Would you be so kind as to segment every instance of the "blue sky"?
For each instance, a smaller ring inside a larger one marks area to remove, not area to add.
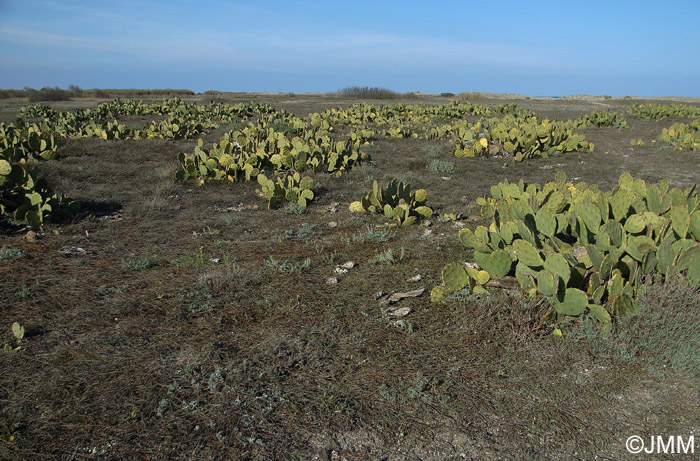
[[[188,1],[146,1],[0,0],[0,88],[12,88],[77,85],[83,88],[186,88],[201,92],[212,89],[230,91],[327,92],[354,85],[387,87],[396,91],[421,91],[431,93],[473,91],[521,93],[532,95],[599,94],[653,96],[700,96],[700,1],[501,1],[497,2],[443,1],[266,1],[262,2]]]

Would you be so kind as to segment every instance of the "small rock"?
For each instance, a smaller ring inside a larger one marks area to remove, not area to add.
[[[339,266],[346,269],[351,269],[355,267],[355,263],[353,261],[349,261]]]
[[[422,226],[426,227],[430,227],[432,224],[432,222],[428,220],[425,220],[422,224]]]
[[[348,269],[347,269],[340,267],[336,267],[334,270],[335,273],[339,275],[343,275],[348,273]]]
[[[87,254],[86,250],[83,249],[79,247],[70,247],[66,246],[59,249],[59,253],[69,256],[81,256]]]
[[[327,284],[336,284],[338,283],[338,279],[335,277],[329,277],[326,281]]]
[[[27,232],[24,237],[27,242],[32,243],[36,243],[38,239],[38,234],[34,231],[31,230]]]
[[[445,180],[449,180],[452,178],[444,176],[442,177],[441,178],[441,179]]]
[[[454,228],[460,229],[466,226],[466,224],[460,221],[455,221],[453,225]]]
[[[381,291],[375,295],[375,298],[380,304],[389,305],[393,304],[405,298],[412,297],[418,297],[424,292],[425,288],[422,288],[408,292],[393,292],[389,294],[386,294],[382,291]]]
[[[403,317],[407,315],[411,312],[411,308],[409,307],[404,307],[389,312],[389,315],[396,317]]]
[[[422,280],[422,276],[419,274],[418,274],[415,276],[407,279],[407,281],[412,282],[417,282]]]
[[[219,258],[210,258],[210,261],[216,264],[219,264],[221,261],[221,259]]]
[[[433,229],[425,229],[423,233],[424,238],[426,236],[427,236],[431,235],[433,231],[431,230]]]
[[[327,223],[327,227],[332,228],[334,228],[338,226],[338,223],[334,221],[332,221]]]
[[[98,215],[97,218],[98,221],[121,221],[122,219],[121,215],[118,213],[110,213],[106,214]]]

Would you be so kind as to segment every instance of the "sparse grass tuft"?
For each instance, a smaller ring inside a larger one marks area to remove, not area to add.
[[[290,214],[294,214],[298,215],[305,214],[307,210],[307,208],[302,206],[296,202],[288,202],[283,208],[283,212]]]
[[[391,248],[390,248],[378,254],[367,261],[371,264],[382,264],[391,265],[396,264],[400,262],[404,259],[405,255],[405,250],[402,246],[398,255],[397,256]]]
[[[287,260],[276,260],[271,256],[266,260],[264,262],[264,267],[269,270],[273,270],[277,272],[284,273],[301,273],[307,271],[311,266],[311,262],[310,258],[307,258],[301,262],[291,262]]]
[[[0,261],[13,261],[21,258],[25,256],[24,251],[20,249],[3,246],[0,250]]]
[[[422,150],[423,153],[431,158],[435,159],[440,157],[442,153],[442,150],[440,146],[436,144],[430,144],[423,147]]]
[[[634,315],[620,319],[614,332],[609,337],[603,337],[592,322],[583,322],[571,331],[570,337],[587,340],[597,352],[621,359],[644,364],[653,373],[661,373],[667,368],[696,378],[700,376],[700,301],[700,290],[692,287],[682,278],[672,278],[661,284],[652,285],[639,299],[639,311]]]
[[[356,234],[352,236],[352,242],[359,243],[364,243],[368,242],[377,243],[383,243],[388,241],[394,237],[395,233],[387,228],[372,228],[368,226],[366,231]]]
[[[152,261],[147,257],[142,257],[138,258],[122,258],[122,267],[127,270],[132,271],[142,271],[150,268],[154,265]]]
[[[298,229],[277,230],[273,236],[273,240],[280,242],[287,240],[296,240],[294,239],[302,240],[312,236],[315,231],[316,225],[314,224],[302,223]]]
[[[431,161],[426,168],[431,172],[437,174],[454,174],[456,171],[455,165],[451,162],[439,160],[436,159]]]

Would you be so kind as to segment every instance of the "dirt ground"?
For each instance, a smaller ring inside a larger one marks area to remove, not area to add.
[[[106,141],[91,139],[62,141],[57,160],[42,164],[42,172],[54,189],[84,203],[82,217],[73,222],[49,224],[34,243],[20,233],[0,234],[0,247],[22,250],[20,258],[0,260],[0,343],[12,342],[11,324],[18,321],[28,328],[19,351],[0,352],[0,459],[414,459],[637,459],[624,448],[628,436],[694,436],[700,453],[700,293],[677,280],[654,286],[644,295],[642,313],[622,321],[611,338],[601,338],[591,325],[581,323],[568,338],[554,338],[543,318],[545,308],[514,292],[456,296],[445,304],[431,305],[428,294],[446,263],[470,258],[458,240],[456,223],[433,220],[432,227],[380,228],[382,216],[349,214],[348,204],[366,194],[375,179],[382,184],[395,177],[428,191],[428,204],[438,212],[474,214],[474,200],[502,179],[548,182],[560,168],[569,178],[611,188],[624,170],[653,183],[668,177],[673,186],[687,187],[700,182],[698,152],[677,152],[653,140],[675,120],[648,121],[629,118],[629,129],[598,128],[581,130],[597,149],[516,163],[495,159],[455,159],[447,143],[418,139],[379,140],[366,148],[373,160],[338,178],[314,173],[316,197],[304,214],[268,209],[253,183],[197,185],[173,182],[179,152],[192,152],[197,141]],[[624,110],[635,99],[482,99],[479,104],[515,103],[552,119],[571,119],[601,108]],[[266,102],[301,116],[358,102],[335,95],[223,94],[214,97],[223,102]],[[424,295],[400,301],[411,313],[397,323],[375,299],[375,293],[412,290],[425,287]],[[12,120],[26,101],[0,101],[0,120]],[[356,264],[334,284],[325,283],[337,266],[351,260]],[[453,163],[454,172],[437,174],[426,167],[433,159]],[[80,100],[50,104],[59,109],[90,107],[100,101]],[[450,97],[420,96],[403,102],[438,105]],[[64,247],[81,247],[86,254],[68,257],[58,251]],[[391,263],[370,263],[370,259],[391,249]],[[227,125],[204,136],[205,143],[217,142]],[[190,100],[208,102],[213,97],[199,94]],[[644,147],[630,147],[632,139],[642,138]]]

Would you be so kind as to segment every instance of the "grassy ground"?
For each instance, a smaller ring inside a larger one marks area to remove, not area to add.
[[[371,188],[372,181],[397,177],[428,191],[428,203],[441,213],[473,212],[473,200],[501,180],[551,181],[557,168],[565,170],[569,178],[611,187],[623,170],[653,182],[667,176],[675,186],[689,186],[700,178],[697,153],[675,152],[651,141],[673,121],[631,121],[629,130],[587,129],[586,138],[596,144],[596,151],[512,164],[490,159],[454,159],[447,144],[422,140],[380,140],[368,148],[374,160],[337,179],[315,174],[316,198],[305,213],[267,209],[251,184],[197,186],[173,182],[178,152],[191,152],[197,141],[132,141],[70,140],[61,146],[58,159],[41,167],[55,189],[83,202],[89,214],[73,223],[48,226],[36,243],[14,234],[0,237],[0,309],[0,342],[11,342],[10,324],[18,320],[29,329],[19,351],[0,353],[0,459],[60,458],[313,459],[625,459],[627,436],[676,435],[700,437],[699,385],[700,353],[700,293],[675,280],[651,288],[645,296],[641,315],[625,320],[611,339],[601,339],[589,324],[580,324],[569,339],[553,339],[542,319],[542,308],[514,293],[494,292],[489,296],[459,295],[444,305],[432,305],[427,294],[400,302],[412,311],[398,324],[375,299],[375,293],[434,287],[444,263],[468,257],[451,222],[388,231],[376,228],[382,217],[347,213],[347,205]],[[358,102],[338,95],[239,95],[214,95],[225,102],[262,101],[301,115]],[[610,105],[614,110],[634,100],[581,101],[509,100],[551,118],[568,119]],[[325,282],[347,260],[358,264],[333,285]],[[10,120],[23,103],[3,101],[0,118]],[[86,249],[84,256],[63,256],[58,250],[67,245]],[[90,106],[98,101],[83,100],[55,103],[60,108]],[[425,96],[411,102],[438,104],[450,99]],[[217,141],[226,126],[205,136],[205,142]],[[631,138],[643,138],[645,147],[629,147]],[[189,97],[209,101],[211,94]]]

